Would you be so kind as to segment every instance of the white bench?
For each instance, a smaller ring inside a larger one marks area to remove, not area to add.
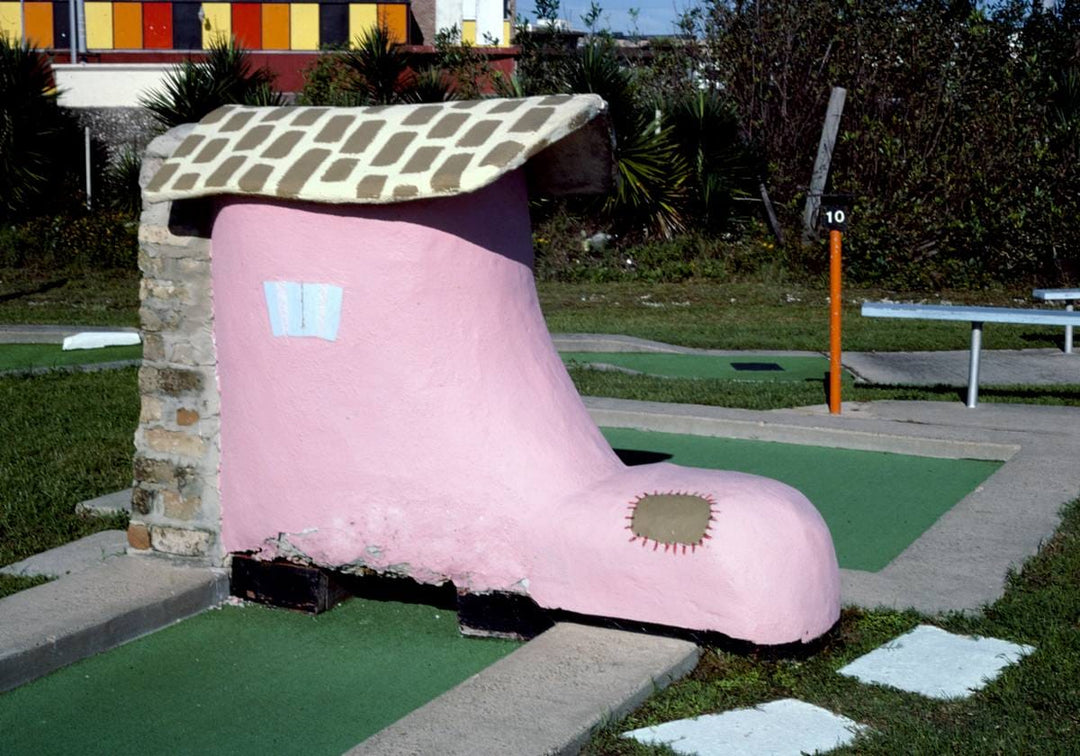
[[[1080,299],[1080,288],[1067,288],[1065,289],[1035,289],[1032,293],[1033,298],[1043,301],[1066,301],[1065,307],[1066,311],[1073,311],[1073,301]],[[1067,355],[1073,353],[1073,325],[1066,325],[1064,351]]]
[[[862,304],[861,314],[865,317],[885,317],[970,322],[972,327],[967,398],[966,407],[973,408],[977,405],[979,370],[983,324],[988,322],[1052,326],[1069,326],[1080,324],[1080,312],[1073,311],[1020,309],[996,307],[904,304],[869,302]]]

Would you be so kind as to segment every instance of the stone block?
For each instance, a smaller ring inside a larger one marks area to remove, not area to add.
[[[150,532],[146,525],[140,522],[130,522],[127,532],[128,542],[132,548],[140,550],[148,550],[151,546]]]
[[[180,470],[191,470],[191,468],[183,466],[179,467],[166,460],[150,458],[142,455],[136,455],[133,462],[133,476],[136,481],[164,485],[176,485],[183,474]]]
[[[150,513],[152,508],[153,494],[150,490],[140,486],[136,486],[133,490],[131,499],[132,511],[137,514],[146,515]]]
[[[198,436],[179,431],[173,431],[157,428],[145,430],[144,436],[147,447],[154,451],[165,454],[172,454],[195,459],[201,458],[207,450],[207,442]]]
[[[161,393],[171,396],[176,396],[201,391],[203,387],[203,378],[201,374],[195,371],[178,368],[163,368],[144,365],[139,371],[139,385],[141,393]]]
[[[146,333],[142,335],[143,345],[143,358],[149,360],[160,361],[165,359],[165,354],[164,341],[160,333]]]
[[[199,415],[197,411],[185,408],[181,408],[177,410],[176,417],[177,424],[181,426],[189,426],[195,424],[199,419]]]
[[[201,513],[201,500],[197,497],[182,496],[179,492],[165,490],[159,493],[162,503],[164,515],[170,519],[187,521],[195,519]]]
[[[211,542],[211,534],[205,531],[155,525],[150,527],[150,538],[152,546],[156,551],[183,556],[203,556],[208,554]]]
[[[161,422],[163,415],[163,403],[161,399],[151,396],[143,395],[141,398],[141,405],[139,422],[144,424]],[[145,348],[146,334],[144,334],[144,357],[145,355]]]

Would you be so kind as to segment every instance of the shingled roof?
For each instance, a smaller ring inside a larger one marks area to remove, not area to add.
[[[559,194],[605,191],[612,183],[612,138],[606,117],[606,103],[596,95],[561,95],[555,96],[353,108],[224,106],[205,117],[169,157],[146,187],[147,200],[155,201],[223,194],[249,195],[337,203],[386,203],[466,193],[483,187],[528,162],[539,190]]]

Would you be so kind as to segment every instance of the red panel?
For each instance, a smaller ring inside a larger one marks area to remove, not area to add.
[[[232,33],[237,45],[247,50],[257,50],[262,48],[261,32],[262,28],[262,4],[253,2],[251,3],[233,3],[231,7],[232,17],[231,21]]]
[[[172,4],[168,2],[148,2],[143,4],[143,44],[146,49],[169,49],[173,48],[172,25]]]

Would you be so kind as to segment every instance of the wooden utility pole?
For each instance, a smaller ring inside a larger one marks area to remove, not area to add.
[[[805,206],[803,222],[803,241],[808,242],[816,238],[815,230],[818,210],[827,181],[833,152],[846,97],[846,88],[834,87],[831,92]]]

